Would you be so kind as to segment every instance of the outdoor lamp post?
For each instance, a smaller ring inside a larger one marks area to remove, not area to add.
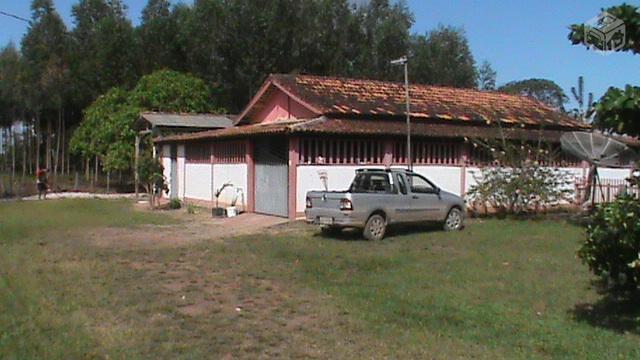
[[[409,91],[408,68],[408,59],[406,55],[398,59],[389,62],[393,65],[403,65],[404,67],[405,90],[406,104],[406,115],[407,137],[407,143],[406,150],[408,166],[408,170],[412,170],[413,164],[411,149],[411,134],[410,111],[410,98]]]

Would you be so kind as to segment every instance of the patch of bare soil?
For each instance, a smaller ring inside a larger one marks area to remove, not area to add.
[[[177,225],[155,226],[142,226],[134,228],[101,228],[88,234],[88,239],[109,258],[113,256],[122,271],[118,281],[127,281],[118,287],[122,301],[139,310],[125,317],[130,325],[153,342],[164,342],[167,334],[171,334],[171,345],[197,355],[201,351],[215,358],[326,358],[332,348],[339,347],[347,340],[352,355],[368,352],[359,346],[357,331],[353,330],[345,333],[344,329],[354,329],[346,313],[336,308],[328,296],[291,284],[274,269],[280,265],[268,264],[269,272],[262,271],[254,253],[234,250],[232,243],[237,235],[274,233],[278,234],[302,232],[307,229],[303,223],[288,223],[282,219],[251,214],[225,219],[213,219],[207,214],[192,214],[172,212],[180,221]],[[137,299],[137,288],[150,292],[145,297]],[[343,352],[344,358],[349,356],[349,352]]]
[[[249,213],[230,218],[215,218],[205,209],[199,209],[193,214],[189,214],[186,210],[162,211],[179,221],[175,225],[148,225],[132,228],[103,228],[94,230],[87,235],[90,241],[99,247],[108,248],[149,248],[180,247],[205,240],[216,240],[243,235],[268,232],[281,232],[288,227],[288,219]],[[145,204],[136,204],[136,210],[141,211],[150,211]]]
[[[276,280],[265,277],[258,273],[246,273],[246,267],[225,267],[221,264],[203,262],[202,254],[186,251],[185,256],[170,262],[152,261],[128,263],[130,267],[144,272],[161,286],[157,296],[164,299],[174,309],[168,320],[189,324],[189,337],[196,333],[205,333],[190,346],[199,346],[203,343],[213,343],[233,358],[260,357],[323,357],[327,355],[327,343],[333,343],[349,338],[335,329],[344,328],[345,314],[330,306],[331,301],[328,297],[309,290],[294,288]],[[162,321],[166,319],[157,313],[150,321]],[[225,353],[215,355],[221,358]]]

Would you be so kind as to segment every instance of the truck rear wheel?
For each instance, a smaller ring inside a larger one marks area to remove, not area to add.
[[[367,239],[376,241],[381,240],[384,238],[386,231],[386,221],[384,217],[378,214],[373,214],[367,221],[364,228],[363,232],[363,236]]]

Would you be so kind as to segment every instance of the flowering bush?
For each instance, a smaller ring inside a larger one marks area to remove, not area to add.
[[[610,290],[637,290],[640,285],[640,200],[625,194],[620,196],[612,203],[599,205],[591,218],[591,222],[587,230],[587,239],[582,245],[578,253],[583,262],[598,276],[604,280]]]
[[[486,210],[490,208],[498,213],[515,214],[538,212],[571,200],[573,192],[572,179],[568,172],[549,166],[553,163],[555,154],[544,147],[541,143],[533,144],[525,142],[517,143],[504,140],[496,144],[476,141],[474,147],[482,146],[492,155],[493,159],[491,166],[480,168],[480,174],[473,174],[476,184],[472,185],[467,193],[468,200],[474,209],[482,208]]]
[[[553,168],[541,166],[533,161],[525,161],[519,167],[503,166],[487,167],[480,169],[480,175],[473,174],[476,184],[470,188],[467,194],[471,204],[476,208],[482,207],[486,209],[490,208],[499,213],[513,214],[534,213],[570,200],[573,192],[570,186],[571,180],[567,173]]]

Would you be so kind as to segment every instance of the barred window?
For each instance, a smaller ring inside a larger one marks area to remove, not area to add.
[[[210,163],[211,149],[210,145],[206,144],[198,144],[186,143],[186,161],[189,163]]]
[[[551,144],[553,145],[543,146],[542,149],[543,153],[539,154],[531,154],[530,159],[539,161],[541,165],[553,167],[580,167],[581,161],[572,155],[563,151],[559,144]],[[490,149],[486,147],[473,144],[469,144],[469,164],[473,166],[479,166],[496,165],[499,163]],[[539,147],[535,144],[529,144],[529,147],[523,147],[523,151],[527,149],[534,151]],[[497,149],[494,151],[498,151],[501,149]]]
[[[212,149],[213,159],[214,163],[228,164],[237,163],[245,163],[245,158],[246,146],[245,142],[241,141],[226,141],[224,142],[218,142],[213,144]]]
[[[299,153],[299,164],[382,164],[384,156],[384,144],[382,140],[360,139],[331,139],[309,138],[304,138],[300,140]]]
[[[414,164],[420,164],[455,165],[460,164],[460,160],[463,143],[440,140],[423,140],[419,141],[412,141],[411,144]],[[406,148],[406,141],[398,141],[394,143],[393,152],[393,163],[398,164],[402,164],[407,163]]]
[[[468,163],[473,166],[480,166],[487,165],[495,163],[494,157],[490,150],[485,147],[479,146],[476,144],[468,144],[469,148],[469,154]]]

